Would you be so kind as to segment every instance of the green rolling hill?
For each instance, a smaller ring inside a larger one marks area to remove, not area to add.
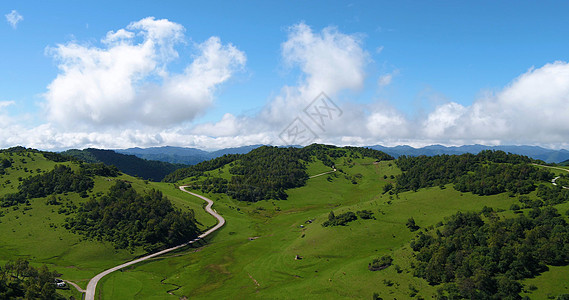
[[[485,151],[479,154],[402,157],[396,160],[382,152],[365,148],[313,145],[303,148],[259,147],[246,154],[227,155],[175,171],[164,177],[164,182],[147,182],[97,165],[87,168],[74,161],[57,161],[59,156],[28,150],[11,153],[5,149],[0,153],[4,174],[0,175],[1,197],[22,191],[27,178],[48,174],[62,165],[93,180],[93,187],[84,191],[69,191],[49,196],[23,199],[20,204],[3,207],[0,219],[0,261],[6,261],[20,257],[26,258],[37,266],[44,264],[84,287],[91,275],[152,250],[139,234],[130,245],[121,243],[121,235],[106,234],[113,228],[99,231],[88,230],[98,222],[84,222],[75,227],[73,220],[96,220],[93,204],[124,203],[117,194],[133,194],[131,201],[160,193],[169,199],[173,208],[185,212],[193,212],[199,230],[214,225],[215,220],[201,210],[202,203],[175,189],[179,185],[189,185],[194,192],[205,195],[215,202],[214,207],[227,221],[226,225],[197,248],[189,248],[109,275],[99,282],[98,295],[103,299],[179,298],[206,299],[346,299],[425,299],[430,298],[519,299],[523,297],[534,299],[557,298],[569,293],[569,225],[569,190],[551,184],[551,179],[566,173],[562,170],[536,166],[530,158],[497,151]],[[64,295],[79,297],[78,293],[68,290]],[[125,226],[122,231],[145,232]],[[132,185],[133,191],[116,183]]]

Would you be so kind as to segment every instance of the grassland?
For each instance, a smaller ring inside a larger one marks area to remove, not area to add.
[[[432,298],[437,288],[412,275],[412,253],[408,242],[416,235],[404,225],[411,216],[423,230],[430,228],[458,211],[480,211],[485,205],[502,211],[501,216],[514,216],[509,207],[518,200],[507,195],[483,196],[457,192],[449,185],[393,195],[383,193],[383,185],[393,182],[400,170],[390,161],[376,163],[371,159],[354,159],[340,158],[335,161],[337,172],[310,179],[305,186],[287,191],[289,195],[287,200],[250,203],[236,201],[223,194],[207,194],[215,203],[214,208],[227,219],[227,225],[200,244],[110,274],[99,283],[98,295],[105,299],[178,299],[184,296],[194,299],[317,299],[370,298],[376,291],[383,298],[408,299],[414,297]],[[67,215],[58,213],[59,206],[47,206],[44,199],[33,199],[28,206],[20,205],[18,209],[3,208],[4,217],[0,217],[0,262],[17,257],[27,257],[36,264],[45,264],[63,274],[63,278],[76,282],[85,288],[88,280],[98,272],[143,254],[141,248],[133,252],[114,249],[110,244],[85,240],[59,226]],[[204,212],[202,200],[179,191],[174,184],[148,182],[122,174],[120,179],[130,181],[137,190],[160,189],[178,208],[194,210],[201,229],[215,225],[215,219]],[[540,299],[568,292],[569,267],[550,267],[550,271],[525,281],[525,295]],[[34,153],[30,158],[18,157],[6,175],[0,177],[1,194],[16,191],[18,178],[31,175],[22,168],[33,165],[33,169],[50,170],[55,164]],[[375,219],[353,221],[346,226],[322,227],[330,211],[340,213],[365,209],[374,212]],[[383,255],[392,255],[395,265],[384,270],[372,272],[367,269],[368,262]],[[90,195],[105,192],[114,178],[97,177]],[[331,170],[317,160],[306,167],[310,176]],[[229,166],[208,172],[208,175],[230,179]],[[65,203],[80,204],[84,199],[73,193],[62,195]],[[562,214],[569,209],[569,202],[557,207]],[[63,293],[78,298],[79,294],[71,290]],[[191,178],[177,184],[191,184]],[[535,192],[529,196],[535,198]]]
[[[431,227],[458,211],[478,211],[486,206],[505,211],[501,215],[513,217],[513,212],[507,209],[518,200],[503,194],[483,197],[455,191],[451,186],[422,189],[417,192],[407,192],[396,195],[382,194],[384,184],[394,181],[390,177],[401,172],[392,162],[373,163],[371,159],[355,159],[351,163],[342,157],[336,161],[336,166],[343,171],[310,179],[305,187],[289,190],[289,200],[251,203],[238,202],[219,194],[207,195],[216,202],[215,207],[227,220],[227,225],[210,239],[210,243],[201,248],[191,249],[176,256],[149,262],[110,276],[102,285],[104,299],[173,298],[187,296],[193,299],[251,299],[289,299],[293,298],[314,299],[370,298],[375,291],[385,298],[405,299],[415,297],[431,298],[437,289],[421,279],[412,276],[411,262],[412,252],[407,244],[415,235],[404,224],[412,216],[421,228]],[[347,226],[321,227],[331,210],[337,213],[369,209],[375,213],[375,220],[356,220]],[[569,268],[561,266],[534,279],[538,289],[529,294],[532,298],[547,292],[543,282],[551,278],[562,281]],[[401,271],[394,267],[374,272],[368,270],[367,265],[372,259],[386,254],[391,255]],[[308,165],[309,176],[329,170],[319,162]],[[227,170],[210,172],[227,175]],[[562,293],[560,288],[548,293]],[[351,178],[359,178],[354,185]],[[303,259],[294,260],[297,255]]]
[[[81,198],[76,192],[58,195],[63,205],[47,205],[45,198],[30,199],[29,205],[22,204],[12,207],[0,208],[0,265],[11,259],[26,258],[37,266],[44,264],[62,274],[61,277],[74,282],[85,288],[90,278],[103,270],[132,259],[144,253],[143,249],[138,248],[133,251],[117,250],[109,243],[84,239],[79,235],[66,230],[62,225],[69,214],[68,206],[78,206],[88,198]],[[96,177],[94,187],[88,195],[94,195],[106,192],[115,180],[127,180],[139,191],[155,188],[160,190],[179,208],[184,210],[193,209],[199,222],[204,229],[214,224],[215,220],[203,211],[201,201],[197,199],[189,199],[172,184],[154,183],[125,175],[116,178]],[[8,158],[13,160],[12,167],[6,169],[6,174],[0,176],[0,196],[9,193],[17,192],[20,179],[51,170],[57,163],[45,159],[42,154],[30,152],[9,154],[5,152],[0,154],[0,159]],[[81,295],[74,289],[59,292],[80,299]],[[58,163],[68,165],[74,168],[79,168],[76,164],[70,162]]]

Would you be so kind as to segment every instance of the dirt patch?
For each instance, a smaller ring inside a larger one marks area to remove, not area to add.
[[[260,285],[257,280],[252,277],[250,273],[248,273],[248,276],[252,279],[256,286],[257,285],[259,288],[260,286]]]

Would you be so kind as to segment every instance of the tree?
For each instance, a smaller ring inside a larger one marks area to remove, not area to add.
[[[388,184],[384,185],[383,190],[383,194],[384,194],[390,191],[391,189],[392,191],[393,185],[390,183],[386,183]]]
[[[406,225],[411,231],[415,231],[419,229],[420,227],[416,225],[414,218],[410,217],[412,218],[409,218],[406,224]]]

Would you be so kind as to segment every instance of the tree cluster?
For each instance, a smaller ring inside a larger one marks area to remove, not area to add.
[[[288,196],[284,190],[288,189],[303,186],[308,178],[303,160],[307,159],[302,152],[294,148],[283,148],[264,146],[255,149],[240,159],[229,171],[233,175],[227,187],[227,194],[237,200],[254,202],[262,200],[273,199],[286,199]]]
[[[547,181],[552,177],[552,173],[546,170],[537,168],[529,164],[516,164],[518,165],[495,163],[489,163],[485,164],[480,164],[475,167],[473,171],[456,179],[454,186],[456,190],[463,192],[471,192],[478,195],[492,195],[502,193],[507,191],[513,194],[526,194],[536,189],[536,182]]]
[[[551,184],[539,184],[537,191],[537,196],[541,198],[544,204],[549,205],[554,205],[564,203],[569,201],[569,189],[566,189],[559,185],[555,186]]]
[[[362,210],[355,213],[350,211],[337,215],[332,211],[329,213],[328,218],[322,225],[323,227],[338,226],[344,226],[348,223],[357,220],[358,216],[362,219],[375,219],[372,212],[368,210]]]
[[[424,156],[412,157],[402,156],[396,162],[403,172],[397,176],[397,184],[396,191],[417,190],[424,187],[441,186],[453,182],[455,189],[480,195],[491,195],[508,191],[513,194],[526,194],[536,189],[536,182],[550,179],[554,176],[551,172],[531,166],[532,160],[528,157],[497,151],[485,150],[476,155],[471,154],[453,155],[439,155],[430,157]]]
[[[349,211],[345,213],[340,214],[336,216],[333,211],[331,211],[328,216],[328,220],[323,223],[322,224],[323,227],[336,226],[344,226],[349,222],[357,220],[357,217],[355,213],[351,211]]]
[[[387,255],[379,258],[375,258],[372,262],[368,264],[368,269],[371,271],[375,271],[382,270],[392,265],[393,260],[391,256]]]
[[[84,193],[93,187],[94,182],[91,176],[101,174],[116,174],[116,170],[112,168],[101,165],[85,165],[77,172],[73,171],[69,166],[61,165],[55,165],[53,170],[23,179],[18,188],[19,192],[4,195],[1,199],[2,206],[5,207],[15,205],[19,203],[25,203],[28,199],[35,198],[44,197],[49,195],[70,192]]]
[[[445,225],[434,235],[421,233],[410,243],[416,254],[415,276],[423,278],[433,285],[444,284],[440,294],[447,294],[448,298],[493,299],[517,299],[522,287],[518,280],[535,276],[546,270],[546,265],[566,265],[569,261],[569,225],[552,206],[542,208],[535,208],[526,216],[522,214],[515,218],[500,219],[492,210],[487,208],[485,212],[489,221],[484,222],[478,213],[458,213],[447,219]]]
[[[5,173],[5,169],[6,169],[12,166],[12,161],[6,158],[5,158],[0,161],[0,175],[4,175]]]
[[[65,298],[56,293],[56,289],[55,282],[56,272],[51,271],[44,265],[38,268],[31,266],[27,260],[22,259],[18,259],[14,261],[8,261],[3,268],[0,265],[0,299],[61,299]]]
[[[220,157],[210,160],[201,162],[195,165],[184,168],[178,169],[164,177],[163,181],[165,182],[174,183],[181,180],[185,179],[185,178],[202,176],[204,172],[214,170],[232,162],[242,157],[242,154],[227,154]]]
[[[296,148],[292,147],[284,148],[265,146],[257,148],[246,154],[238,155],[227,155],[186,168],[178,170],[167,176],[163,181],[174,182],[190,177],[197,178],[204,175],[206,171],[211,171],[222,167],[227,164],[231,166],[229,171],[232,175],[230,180],[215,178],[209,175],[202,183],[201,189],[206,192],[226,193],[237,200],[253,202],[270,199],[284,199],[288,197],[286,190],[292,188],[303,186],[308,178],[306,171],[306,163],[311,162],[315,159],[320,160],[323,164],[331,167],[335,165],[333,159],[341,157],[370,157],[380,160],[393,158],[383,152],[366,148],[347,147],[341,148],[334,146],[314,144],[303,148]]]
[[[98,199],[92,198],[80,206],[76,215],[66,219],[66,228],[93,239],[109,241],[113,243],[116,248],[131,248],[143,245],[148,252],[159,248],[183,243],[196,237],[198,232],[193,211],[183,212],[174,208],[171,203],[160,191],[152,190],[143,195],[137,193],[130,184],[122,181],[117,181],[110,189],[108,193]]]

